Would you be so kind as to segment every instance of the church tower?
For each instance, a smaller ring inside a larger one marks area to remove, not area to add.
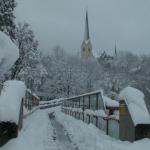
[[[86,9],[86,15],[85,26],[85,30],[84,39],[81,46],[81,58],[84,59],[88,59],[93,57],[92,49],[92,45],[90,39],[89,30],[88,17],[88,13]]]

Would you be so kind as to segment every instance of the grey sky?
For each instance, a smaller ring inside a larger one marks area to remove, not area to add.
[[[86,6],[88,6],[89,16],[90,35],[93,46],[93,50],[96,52],[100,50],[105,50],[111,53],[114,51],[115,39],[117,42],[117,48],[120,50],[126,50],[131,51],[138,54],[145,53],[150,53],[150,0],[18,0],[18,5],[15,13],[18,21],[25,21],[29,23],[34,31],[36,36],[40,43],[40,47],[42,51],[47,52],[51,50],[54,46],[58,44],[68,51],[75,52],[79,51],[83,37],[84,33],[85,13]]]

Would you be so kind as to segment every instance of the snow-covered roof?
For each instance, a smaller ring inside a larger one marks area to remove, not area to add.
[[[11,81],[6,81],[4,84],[4,86],[1,93],[0,98],[0,121],[5,121],[16,122],[14,123],[18,124],[19,115],[21,103],[22,98],[25,97],[26,87],[24,83],[25,82],[13,80],[9,80]]]
[[[150,124],[150,116],[145,103],[144,98],[144,94],[140,91],[139,90],[132,87],[126,87],[126,88],[122,90],[119,96],[120,99],[125,100],[126,103],[132,118],[134,125],[141,124]]]
[[[9,69],[10,69],[10,68],[18,58],[19,56],[19,51],[17,47],[10,39],[7,35],[0,31],[0,64],[2,63],[1,69],[0,71],[4,73]]]

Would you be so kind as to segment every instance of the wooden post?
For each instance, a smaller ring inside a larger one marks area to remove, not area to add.
[[[24,100],[22,99],[20,108],[19,115],[18,125],[18,129],[21,130],[23,126],[23,108]]]

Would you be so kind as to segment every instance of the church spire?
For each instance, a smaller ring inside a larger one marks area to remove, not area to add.
[[[85,59],[93,58],[92,47],[92,45],[90,40],[89,31],[88,16],[88,12],[86,9],[85,27],[84,39],[81,46],[81,56],[84,60]]]
[[[88,11],[86,9],[86,14],[85,27],[85,31],[84,40],[86,41],[90,39],[89,33],[89,29],[88,18]]]
[[[117,52],[116,41],[115,44],[115,56],[117,56]]]

